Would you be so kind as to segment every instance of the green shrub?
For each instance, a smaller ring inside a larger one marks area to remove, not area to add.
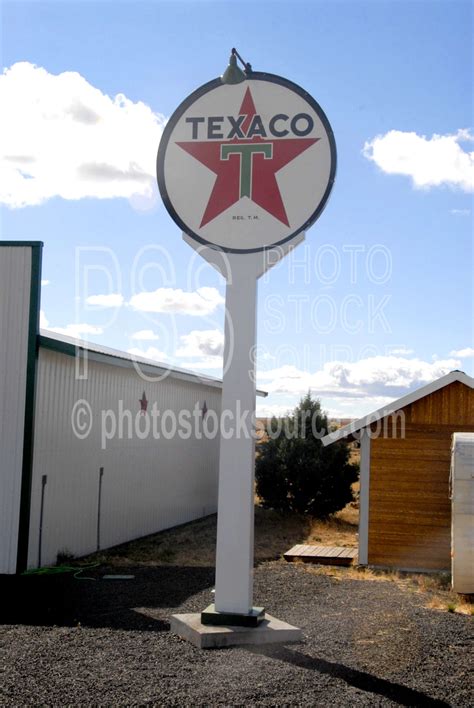
[[[351,485],[357,480],[358,466],[349,463],[350,449],[347,442],[343,441],[324,447],[320,439],[325,432],[329,431],[327,417],[321,410],[320,402],[308,393],[294,411],[293,415],[284,420],[283,426],[274,418],[267,427],[267,439],[259,445],[259,451],[256,461],[256,489],[263,506],[281,511],[289,511],[308,514],[318,518],[325,518],[341,509],[353,499]]]

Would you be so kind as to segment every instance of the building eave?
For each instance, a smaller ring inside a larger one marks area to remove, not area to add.
[[[89,360],[111,365],[127,368],[140,368],[144,373],[156,376],[157,375],[200,384],[207,387],[222,388],[222,380],[176,367],[118,350],[64,335],[45,329],[41,329],[39,339],[39,346],[43,348],[58,352],[70,356],[76,356],[78,352],[86,352]],[[258,397],[266,397],[268,393],[258,389],[256,393]]]
[[[337,441],[351,436],[374,423],[431,394],[457,381],[464,384],[473,389],[474,389],[474,379],[463,372],[459,371],[452,371],[436,380],[427,384],[381,408],[337,430],[330,433],[322,438],[323,445],[327,446]]]

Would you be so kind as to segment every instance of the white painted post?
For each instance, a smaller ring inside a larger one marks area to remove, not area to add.
[[[360,565],[368,565],[368,544],[369,522],[370,466],[370,426],[361,430],[360,441],[360,473],[359,524],[359,542],[358,561]]]
[[[223,422],[220,445],[215,607],[217,612],[246,615],[251,614],[253,603],[254,520],[254,492],[255,440],[251,434],[255,417],[255,403],[256,395],[254,349],[256,341],[257,280],[268,270],[304,240],[305,234],[301,233],[280,247],[254,253],[228,253],[198,244],[184,233],[182,238],[227,279],[224,368],[221,413],[228,411],[227,418],[220,416]],[[241,427],[239,421],[245,414],[245,422]]]
[[[227,435],[225,429],[221,433],[219,471],[218,520],[217,533],[215,609],[220,612],[247,614],[251,611],[253,600],[254,492],[254,461],[255,447],[252,418],[255,414],[256,387],[255,382],[254,348],[256,340],[256,320],[257,280],[254,270],[249,270],[244,258],[237,254],[230,254],[230,277],[226,289],[226,309],[224,371],[222,398],[222,412],[227,411],[231,413],[229,429],[233,428],[233,435]],[[245,415],[245,421],[240,430],[239,418]]]

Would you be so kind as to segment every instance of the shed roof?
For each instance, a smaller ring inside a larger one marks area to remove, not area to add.
[[[326,446],[338,440],[345,438],[379,420],[441,389],[454,382],[461,382],[474,390],[474,378],[473,378],[461,371],[455,370],[429,383],[377,410],[329,434],[322,438],[322,443]]]
[[[88,356],[91,360],[131,369],[138,363],[145,373],[155,374],[158,372],[174,378],[192,382],[211,387],[222,388],[222,380],[202,374],[172,366],[132,354],[118,350],[53,332],[46,329],[40,329],[39,345],[44,348],[59,352],[71,356],[75,356],[78,348],[83,351],[87,351]],[[257,389],[257,396],[266,397],[268,393]]]

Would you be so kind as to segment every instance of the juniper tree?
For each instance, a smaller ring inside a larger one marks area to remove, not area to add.
[[[350,452],[349,444],[344,440],[325,447],[320,440],[329,429],[327,416],[321,411],[320,401],[311,397],[309,392],[295,409],[292,415],[282,420],[272,419],[267,428],[267,439],[260,444],[256,461],[256,489],[263,506],[282,511],[292,511],[311,515],[320,518],[325,518],[341,509],[353,499],[351,486],[357,479],[359,467],[349,462]]]

